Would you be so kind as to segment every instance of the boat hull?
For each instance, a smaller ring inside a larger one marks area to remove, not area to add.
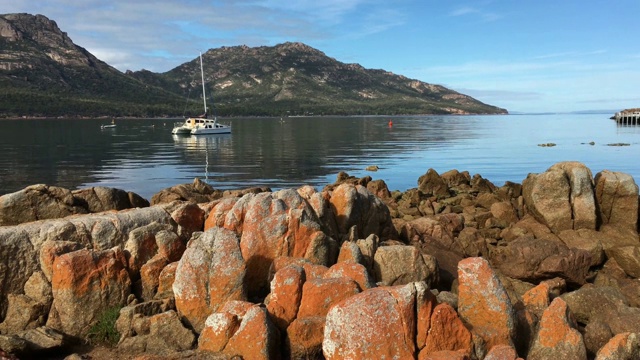
[[[221,124],[217,122],[217,119],[198,119],[198,122],[196,122],[196,126],[191,130],[191,135],[199,135],[222,134],[231,134],[231,126],[226,124]]]
[[[200,135],[221,134],[230,134],[231,132],[231,127],[222,127],[218,128],[198,128],[191,130],[190,134],[195,135]]]
[[[190,135],[192,130],[194,129],[183,126],[180,126],[182,127],[175,127],[173,128],[171,133],[175,135]]]

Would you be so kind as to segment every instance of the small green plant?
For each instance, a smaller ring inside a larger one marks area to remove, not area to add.
[[[100,316],[97,322],[90,328],[88,335],[89,343],[112,346],[116,345],[119,339],[120,335],[116,328],[115,324],[119,315],[120,307],[113,307],[104,311]]]

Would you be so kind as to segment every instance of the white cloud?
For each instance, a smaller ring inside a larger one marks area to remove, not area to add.
[[[460,6],[449,13],[449,15],[453,17],[468,16],[473,16],[484,22],[489,22],[499,20],[503,16],[493,12],[488,11],[474,7],[468,6]]]
[[[577,51],[572,51],[556,53],[545,54],[534,57],[534,59],[538,59],[563,58],[571,57],[573,58],[578,57],[582,57],[595,55],[599,55],[607,53],[607,50],[602,49],[598,50],[581,52]]]
[[[329,0],[325,1],[309,0],[296,1],[270,0],[257,0],[204,2],[200,0],[175,1],[171,0],[148,1],[102,0],[45,0],[35,1],[16,0],[7,8],[8,12],[25,12],[33,14],[42,14],[57,22],[62,31],[67,32],[73,41],[96,55],[101,59],[121,70],[146,68],[153,71],[166,71],[192,57],[197,53],[214,47],[245,44],[250,46],[273,45],[286,41],[302,41],[319,40],[342,36],[339,30],[344,22],[356,34],[369,35],[397,25],[399,16],[393,20],[384,18],[379,0]],[[346,19],[352,13],[361,14],[363,21],[352,23]],[[144,58],[159,50],[164,56],[155,59]]]
[[[449,14],[452,16],[460,16],[469,14],[473,14],[478,13],[478,10],[468,6],[463,6],[454,10]]]
[[[640,54],[632,43],[624,42],[624,51],[620,51],[619,36],[604,41],[595,36],[598,24],[605,24],[607,31],[615,29],[604,21],[592,22],[585,18],[582,30],[563,27],[539,28],[555,17],[536,20],[524,13],[529,5],[483,0],[449,3],[414,0],[215,0],[153,0],[11,0],[2,5],[4,13],[21,12],[44,15],[56,21],[61,30],[67,32],[72,40],[109,64],[123,71],[146,69],[161,73],[195,58],[199,52],[222,46],[246,45],[251,46],[273,45],[286,41],[302,41],[344,61],[360,63],[431,83],[441,83],[489,103],[515,110],[538,107],[584,102],[591,103],[602,99],[636,98],[640,72],[636,64]],[[533,31],[549,40],[528,44],[513,41],[510,30],[517,34]],[[535,24],[522,24],[522,33],[516,21],[530,21]],[[572,42],[564,42],[562,36],[571,36]],[[635,36],[629,24],[628,36]]]

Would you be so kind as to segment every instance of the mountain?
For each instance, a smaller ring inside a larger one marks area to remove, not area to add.
[[[41,15],[17,14],[0,15],[0,94],[0,116],[53,116],[74,115],[95,116],[100,115],[121,116],[142,114],[156,116],[173,113],[176,109],[184,107],[184,98],[163,88],[150,86],[126,75],[98,59],[85,49],[74,44],[67,34],[61,31],[55,22]]]
[[[348,114],[492,114],[507,113],[504,109],[485,104],[468,96],[443,87],[411,79],[382,70],[366,69],[357,64],[346,64],[327,56],[323,52],[300,43],[285,43],[271,47],[257,47],[237,46],[212,49],[203,54],[208,103],[213,96],[216,114],[231,116],[247,115]],[[145,70],[123,73],[96,58],[85,49],[77,45],[51,20],[42,15],[8,14],[0,16],[0,93],[0,116],[157,116],[182,116],[185,108],[192,113],[202,112],[202,87],[198,57],[165,73],[156,73]]]

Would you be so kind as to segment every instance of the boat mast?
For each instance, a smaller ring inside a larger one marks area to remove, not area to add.
[[[202,54],[200,51],[200,61],[201,73],[202,83],[203,93],[204,111],[206,117],[207,112],[206,97],[205,90],[205,86],[203,68]]]

